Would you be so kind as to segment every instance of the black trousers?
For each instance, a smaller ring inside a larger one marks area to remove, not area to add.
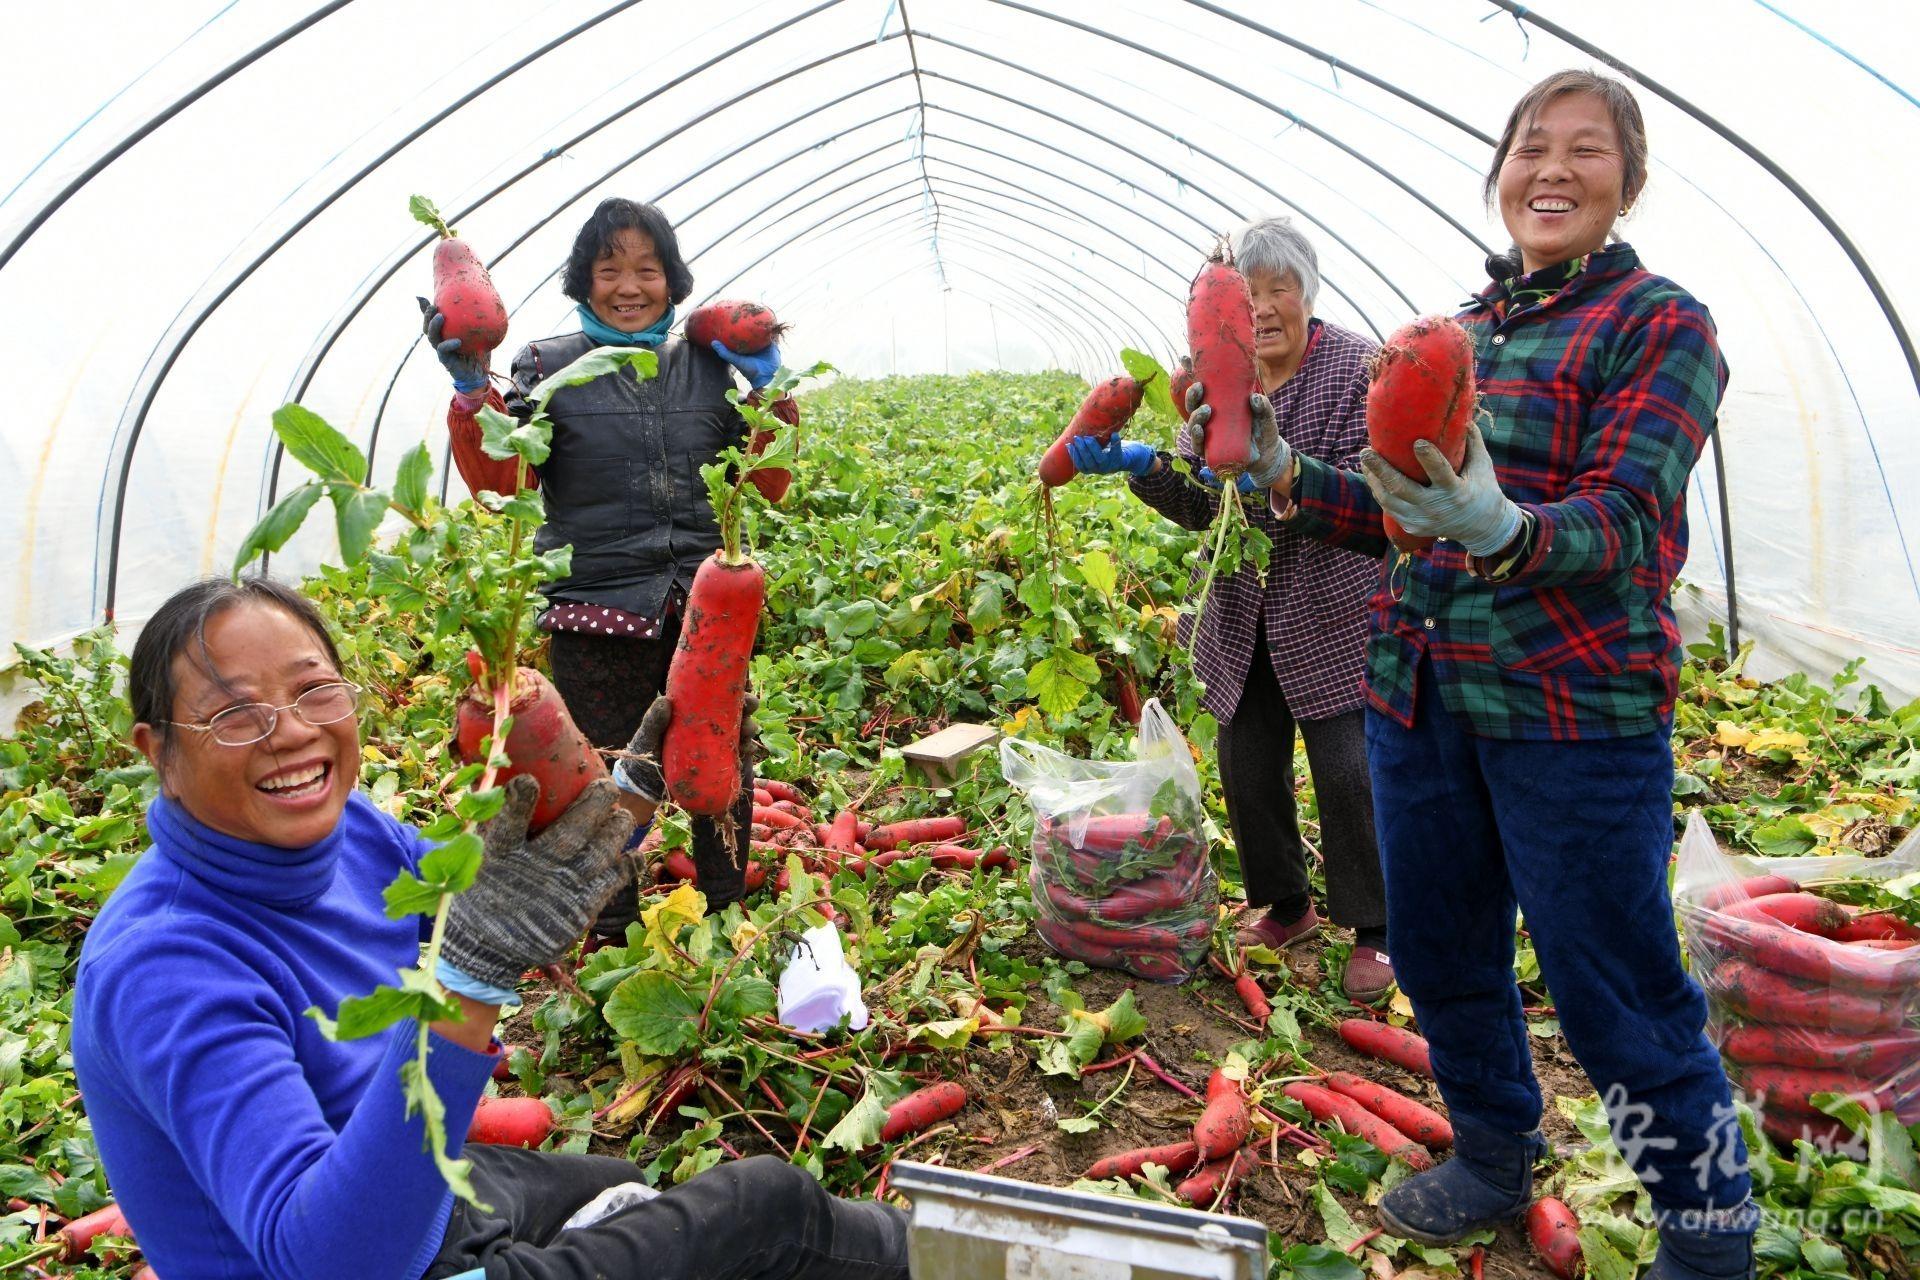
[[[590,1226],[563,1232],[559,1229],[572,1214],[608,1187],[639,1180],[639,1168],[625,1160],[468,1144],[463,1153],[473,1164],[471,1182],[490,1214],[456,1200],[442,1247],[423,1280],[443,1280],[482,1267],[488,1280],[697,1280],[907,1280],[906,1213],[883,1203],[845,1200],[829,1195],[811,1175],[769,1155],[722,1164],[643,1204],[624,1209]]]
[[[681,617],[674,616],[656,639],[638,639],[565,631],[550,635],[550,661],[555,685],[577,726],[597,749],[625,749],[652,701],[662,692],[681,629]],[[723,906],[744,896],[744,856],[736,864],[713,818],[695,817],[691,825],[691,853],[701,889],[711,907]],[[598,933],[617,934],[636,916],[638,891],[637,874],[604,908],[594,927]],[[751,780],[745,777],[732,814],[741,851],[745,851],[752,817]]]
[[[1239,853],[1249,905],[1273,907],[1278,918],[1289,921],[1304,913],[1311,901],[1305,851],[1298,824],[1294,794],[1293,744],[1296,726],[1305,742],[1319,813],[1329,916],[1336,924],[1355,929],[1383,929],[1386,922],[1386,897],[1378,850],[1366,751],[1364,711],[1359,709],[1323,720],[1295,720],[1275,676],[1263,629],[1257,631],[1249,674],[1233,720],[1220,728],[1218,758],[1230,828]]]

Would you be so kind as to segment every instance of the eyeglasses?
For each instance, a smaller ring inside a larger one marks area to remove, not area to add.
[[[203,723],[166,722],[174,727],[210,733],[217,744],[229,746],[244,746],[263,740],[272,734],[277,726],[279,712],[291,710],[309,725],[317,727],[336,723],[353,715],[358,707],[360,688],[349,682],[336,682],[317,686],[304,692],[292,703],[278,707],[263,703],[248,703],[226,709]]]

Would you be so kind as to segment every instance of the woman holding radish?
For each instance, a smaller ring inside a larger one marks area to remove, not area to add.
[[[1319,810],[1329,916],[1356,936],[1342,985],[1349,998],[1368,1004],[1387,994],[1394,980],[1386,942],[1386,909],[1365,755],[1362,687],[1367,599],[1378,573],[1377,558],[1326,545],[1294,532],[1263,509],[1249,509],[1248,519],[1273,539],[1266,581],[1251,563],[1213,582],[1194,647],[1195,665],[1205,682],[1204,704],[1220,723],[1218,765],[1249,904],[1266,908],[1260,919],[1240,931],[1242,944],[1283,948],[1320,932],[1323,923],[1313,903],[1292,788],[1295,730],[1304,738]],[[1297,446],[1338,466],[1354,466],[1367,441],[1364,405],[1372,341],[1312,315],[1319,282],[1316,250],[1288,219],[1277,217],[1251,222],[1233,235],[1233,262],[1248,281],[1254,306],[1255,352],[1260,383]],[[1126,473],[1136,496],[1186,529],[1210,527],[1220,508],[1218,485],[1202,465],[1198,436],[1183,430],[1177,445],[1192,474],[1177,473],[1170,457],[1141,442],[1079,436],[1067,446],[1077,471]],[[1182,618],[1183,641],[1194,623]]]
[[[603,751],[624,746],[665,683],[694,574],[722,542],[700,470],[727,448],[748,444],[748,425],[727,397],[740,373],[757,397],[781,365],[778,346],[743,354],[714,339],[701,344],[673,335],[677,306],[691,294],[694,279],[670,223],[656,207],[613,197],[600,203],[577,235],[563,272],[562,292],[577,303],[577,330],[528,343],[514,358],[505,395],[491,385],[488,369],[442,333],[444,318],[424,301],[425,329],[456,388],[448,416],[454,459],[470,490],[513,491],[515,466],[485,456],[475,415],[484,404],[524,418],[533,386],[597,346],[645,347],[658,355],[657,374],[641,381],[622,371],[557,393],[546,407],[553,424],[552,455],[531,480],[544,491],[547,521],[538,534],[540,549],[572,546],[571,572],[545,589],[550,605],[537,624],[549,634],[553,680],[576,724]],[[702,890],[715,908],[742,897],[744,878],[713,819],[694,820],[692,854]],[[616,933],[633,917],[636,889],[630,884],[595,926]],[[748,478],[773,501],[785,493],[787,472],[756,468]],[[731,817],[741,831],[751,823],[750,762],[742,762],[743,781]],[[772,409],[790,423],[798,419],[793,401],[782,398]]]
[[[407,1107],[399,1069],[413,1058],[418,1026],[405,1022],[365,1039],[331,1039],[320,1021],[420,960],[421,916],[387,917],[382,890],[426,853],[420,833],[381,812],[359,789],[357,691],[343,679],[334,644],[312,603],[272,581],[213,579],[178,591],[142,629],[129,670],[134,739],[162,780],[148,817],[153,844],[102,909],[83,947],[74,1000],[72,1053],[96,1139],[120,1206],[152,1265],[163,1275],[380,1278],[658,1276],[906,1277],[905,1216],[890,1206],[834,1200],[807,1173],[770,1157],[729,1163],[651,1199],[570,1231],[560,1225],[603,1192],[641,1177],[625,1160],[448,1142],[468,1159],[481,1209],[453,1197]],[[508,783],[503,809],[484,826],[485,861],[446,919],[438,976],[465,1016],[430,1026],[428,1068],[451,1134],[464,1134],[501,1052],[493,1027],[521,972],[560,959],[619,882],[621,853],[634,824],[611,781],[596,781],[538,837],[525,834],[539,786],[523,775]],[[626,765],[659,792],[658,767],[642,761]]]
[[[1607,1103],[1617,1142],[1651,1194],[1661,1238],[1654,1280],[1736,1280],[1752,1273],[1755,1223],[1745,1151],[1718,1056],[1704,1035],[1705,1001],[1681,965],[1666,874],[1673,838],[1671,733],[1680,635],[1667,596],[1686,554],[1686,482],[1714,422],[1727,376],[1707,309],[1676,284],[1649,273],[1613,230],[1641,194],[1649,168],[1644,123],[1630,90],[1606,76],[1568,70],[1534,85],[1511,111],[1484,184],[1518,251],[1489,261],[1493,281],[1462,314],[1481,400],[1457,470],[1428,439],[1412,447],[1426,476],[1408,479],[1370,449],[1352,471],[1293,449],[1265,415],[1253,474],[1292,531],[1377,556],[1389,553],[1382,516],[1435,545],[1391,558],[1374,601],[1367,667],[1367,734],[1397,973],[1430,1045],[1432,1066],[1456,1130],[1456,1158],[1394,1186],[1379,1205],[1390,1234],[1439,1243],[1519,1215],[1529,1204],[1541,1106],[1513,964],[1516,909],[1523,915],[1568,1043]]]

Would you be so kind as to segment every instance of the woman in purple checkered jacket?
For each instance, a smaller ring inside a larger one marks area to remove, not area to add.
[[[1356,933],[1342,988],[1352,1000],[1371,1003],[1383,997],[1394,983],[1385,938],[1386,910],[1365,753],[1362,675],[1367,624],[1366,603],[1379,578],[1379,557],[1337,549],[1291,532],[1260,503],[1249,503],[1248,516],[1274,543],[1265,585],[1251,565],[1215,582],[1201,619],[1194,660],[1205,685],[1203,704],[1220,721],[1219,764],[1228,814],[1250,904],[1267,910],[1239,935],[1243,944],[1285,947],[1320,932],[1292,793],[1295,727],[1304,740],[1319,809],[1329,916]],[[1234,259],[1253,292],[1258,376],[1293,446],[1342,468],[1351,468],[1366,444],[1365,399],[1371,340],[1312,316],[1319,280],[1316,251],[1289,219],[1278,217],[1250,222],[1233,236]],[[1221,497],[1190,432],[1183,429],[1177,447],[1197,478],[1174,471],[1170,457],[1141,442],[1079,437],[1069,447],[1079,472],[1124,472],[1139,498],[1186,529],[1203,530],[1214,521]],[[1181,621],[1183,642],[1193,624],[1190,615]]]

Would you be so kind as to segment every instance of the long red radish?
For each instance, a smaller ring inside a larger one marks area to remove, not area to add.
[[[415,195],[410,202],[413,217],[434,229],[440,237],[433,255],[433,304],[443,317],[442,337],[460,339],[462,355],[485,364],[487,356],[504,341],[508,327],[508,311],[477,252],[445,223],[430,201]]]
[[[838,813],[832,823],[827,824],[825,832],[821,837],[821,845],[826,850],[848,856],[853,855],[856,851],[857,812],[850,807]]]
[[[1899,941],[1920,942],[1920,929],[1887,911],[1861,913],[1850,917],[1847,923],[1832,935],[1837,940],[1845,942],[1874,941]]]
[[[1856,1158],[1864,1158],[1868,1153],[1866,1144],[1857,1137],[1849,1126],[1825,1115],[1809,1116],[1777,1109],[1767,1109],[1758,1113],[1762,1128],[1771,1139],[1789,1149],[1796,1140],[1806,1140],[1830,1154],[1844,1150],[1857,1153]]]
[[[1712,886],[1701,896],[1700,905],[1713,909],[1720,909],[1728,903],[1769,894],[1793,892],[1799,890],[1798,882],[1780,874],[1768,873]]]
[[[1858,1033],[1882,1033],[1897,1030],[1905,1019],[1905,1004],[1898,999],[1882,1000],[1868,995],[1827,986],[1797,982],[1782,973],[1741,960],[1724,959],[1700,979],[1710,994],[1733,1012],[1754,1021],[1789,1026]],[[1799,937],[1782,928],[1775,929],[1789,937]]]
[[[1262,389],[1258,381],[1251,296],[1244,276],[1230,264],[1224,245],[1215,252],[1191,283],[1187,309],[1187,327],[1195,380],[1202,384],[1211,413],[1206,424],[1204,462],[1215,474],[1229,479],[1247,466],[1252,457],[1252,414],[1249,399]]]
[[[1893,1089],[1876,1087],[1876,1081],[1851,1072],[1771,1064],[1756,1064],[1737,1068],[1737,1081],[1748,1093],[1762,1100],[1764,1104],[1784,1107],[1788,1110],[1805,1113],[1815,1112],[1812,1096],[1823,1092],[1846,1095],[1869,1111],[1894,1111],[1897,1105]]]
[[[1136,1176],[1149,1162],[1164,1167],[1172,1174],[1185,1173],[1201,1160],[1195,1142],[1186,1141],[1163,1146],[1140,1148],[1102,1158],[1089,1167],[1084,1175],[1089,1180],[1101,1180]]]
[[[1070,847],[1093,852],[1119,852],[1135,841],[1143,848],[1152,849],[1173,832],[1173,822],[1170,816],[1157,819],[1146,813],[1128,813],[1087,818],[1080,822],[1054,822],[1046,829],[1049,835]]]
[[[1258,1024],[1264,1028],[1273,1011],[1255,975],[1243,969],[1233,980],[1234,989],[1249,1013]]]
[[[1193,1140],[1201,1158],[1210,1161],[1226,1157],[1246,1143],[1251,1133],[1251,1117],[1246,1100],[1237,1082],[1220,1070],[1214,1070],[1207,1084],[1207,1103],[1193,1130]]]
[[[467,1134],[467,1141],[487,1145],[538,1147],[553,1132],[554,1122],[552,1112],[543,1100],[526,1097],[493,1097],[481,1099],[477,1105]]]
[[[1070,481],[1077,473],[1068,451],[1069,443],[1078,436],[1093,436],[1104,444],[1117,431],[1126,425],[1142,403],[1145,385],[1129,376],[1121,375],[1104,380],[1086,396],[1071,421],[1045,453],[1038,467],[1039,478],[1047,487],[1054,487]]]
[[[667,674],[666,692],[673,709],[662,747],[662,768],[670,797],[689,813],[716,818],[729,810],[741,789],[740,735],[752,650],[765,599],[765,575],[750,558],[731,563],[720,550],[701,564],[686,598],[682,631]]]
[[[68,1222],[54,1234],[62,1246],[58,1256],[65,1262],[74,1262],[93,1251],[96,1241],[103,1237],[133,1238],[133,1232],[117,1203],[111,1202],[101,1208]]]
[[[1529,1238],[1535,1250],[1553,1273],[1565,1280],[1573,1280],[1582,1271],[1583,1259],[1578,1240],[1579,1228],[1577,1219],[1565,1203],[1554,1197],[1540,1197],[1527,1212],[1527,1226]]]
[[[803,829],[809,824],[801,817],[774,807],[755,804],[752,810],[752,821],[777,829]]]
[[[1303,1081],[1295,1081],[1283,1086],[1283,1093],[1303,1105],[1317,1120],[1336,1120],[1346,1131],[1364,1139],[1390,1157],[1399,1159],[1418,1172],[1432,1167],[1432,1160],[1427,1150],[1411,1137],[1352,1098]]]
[[[789,327],[779,323],[771,310],[757,302],[725,300],[704,304],[689,314],[684,328],[688,341],[705,349],[715,340],[740,354],[758,354],[773,345]]]
[[[558,818],[589,784],[608,775],[607,766],[572,720],[561,697],[547,679],[531,668],[521,667],[516,670],[513,697],[508,709],[513,721],[503,744],[511,764],[496,777],[500,783],[520,774],[532,775],[540,786],[540,795],[530,819],[529,830],[536,833]],[[482,761],[481,745],[493,725],[493,693],[482,685],[486,668],[479,652],[470,650],[466,658],[474,683],[464,693],[456,709],[455,747],[461,759],[470,763]]]
[[[1333,1091],[1353,1099],[1400,1131],[1431,1150],[1443,1150],[1452,1147],[1453,1132],[1447,1119],[1423,1104],[1387,1087],[1346,1072],[1328,1073],[1325,1084]]]
[[[954,841],[966,833],[966,819],[956,816],[940,816],[905,820],[874,827],[863,842],[868,849],[878,851],[891,849],[904,845]]]
[[[1722,1054],[1734,1063],[1751,1064],[1771,1063],[1837,1071],[1850,1071],[1867,1078],[1881,1078],[1910,1063],[1920,1061],[1920,1032],[1904,1028],[1883,1036],[1865,1036],[1797,1026],[1777,1026],[1758,1023],[1730,1028],[1718,1044]]]
[[[950,1081],[943,1081],[912,1092],[889,1107],[880,1138],[882,1142],[891,1142],[910,1134],[919,1132],[958,1113],[967,1103],[967,1095],[963,1085]]]
[[[1176,1193],[1191,1206],[1202,1208],[1210,1207],[1226,1193],[1230,1193],[1237,1184],[1259,1167],[1259,1154],[1251,1148],[1241,1148],[1228,1156],[1205,1164],[1200,1170],[1177,1185]]]
[[[1338,1026],[1339,1035],[1353,1049],[1368,1056],[1398,1065],[1407,1070],[1432,1079],[1433,1074],[1427,1042],[1416,1033],[1384,1023],[1361,1019],[1344,1019]]]
[[[1803,932],[1831,938],[1847,926],[1851,918],[1841,904],[1808,892],[1783,892],[1766,894],[1727,904],[1719,909],[1724,914],[1747,920],[1772,921]]]
[[[1169,390],[1175,409],[1183,423],[1187,420],[1186,398],[1196,378],[1191,356],[1181,356],[1179,367],[1172,372],[1169,378]]]
[[[699,877],[693,860],[684,850],[674,849],[662,859],[659,870],[660,883],[672,883],[677,882],[698,885]],[[758,861],[749,861],[746,865],[742,876],[745,889],[751,893],[763,887],[766,881],[766,865]]]
[[[1697,917],[1697,926],[1706,939],[1767,970],[1811,982],[1876,995],[1904,990],[1920,980],[1920,954],[1878,954],[1802,932],[1770,920],[1754,921],[1718,913]],[[1836,1029],[1872,1029],[1857,1027],[1841,1027],[1835,1022]]]
[[[807,797],[791,783],[775,779],[755,778],[754,786],[768,791],[775,801],[785,801],[798,805],[807,805]]]
[[[1398,470],[1425,485],[1428,477],[1413,448],[1418,439],[1435,443],[1456,472],[1464,460],[1466,432],[1475,411],[1474,355],[1471,337],[1449,317],[1425,316],[1395,330],[1372,359],[1367,397],[1367,429],[1370,448]],[[1401,550],[1411,552],[1431,547],[1434,538],[1408,536],[1390,516],[1384,516],[1386,534]]]

